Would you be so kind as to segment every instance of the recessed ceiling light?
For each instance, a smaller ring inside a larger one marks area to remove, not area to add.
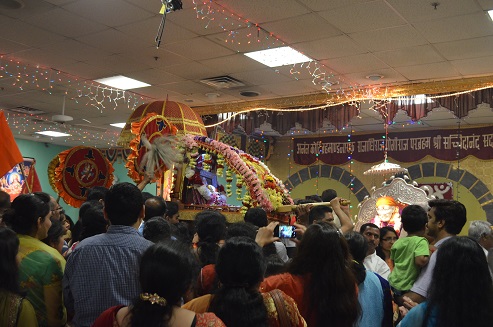
[[[221,96],[220,95],[219,93],[206,93],[205,96],[211,99],[214,99]]]
[[[117,76],[109,77],[96,80],[95,81],[102,84],[117,88],[123,90],[133,89],[138,88],[147,87],[151,85],[137,80],[120,75]]]
[[[119,128],[124,128],[126,124],[127,123],[114,123],[109,125],[111,125],[111,126]]]
[[[373,81],[377,81],[383,78],[385,76],[378,74],[372,74],[367,76],[366,77],[366,78],[371,80]]]
[[[491,19],[493,20],[493,10],[491,10],[487,11],[488,14]]]
[[[71,136],[71,134],[63,133],[64,132],[50,131],[38,131],[40,132],[36,132],[36,134],[39,134],[52,137],[62,137]]]
[[[245,53],[245,55],[261,63],[270,67],[275,67],[311,61],[313,60],[294,49],[288,46],[284,46],[286,47],[282,47]]]
[[[240,92],[240,95],[247,97],[255,97],[260,95],[260,93],[255,91],[244,91]]]

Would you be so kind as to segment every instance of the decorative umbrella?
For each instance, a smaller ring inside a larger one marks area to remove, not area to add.
[[[135,122],[140,122],[150,113],[154,113],[166,118],[166,120],[177,128],[177,135],[189,135],[207,136],[207,133],[200,115],[196,113],[188,106],[182,103],[165,100],[161,100],[144,104],[135,109],[134,111],[127,121],[126,125],[122,131],[117,144],[124,147],[129,147],[130,143],[135,137],[131,130],[131,124]]]

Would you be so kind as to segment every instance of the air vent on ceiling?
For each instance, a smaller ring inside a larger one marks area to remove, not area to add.
[[[234,88],[237,87],[245,86],[246,85],[242,82],[236,79],[229,76],[217,76],[219,77],[214,77],[200,80],[200,82],[213,87],[220,89]]]
[[[38,109],[30,107],[24,106],[17,106],[19,107],[7,109],[9,110],[8,111],[24,114],[31,115],[42,115],[46,113],[45,111]]]

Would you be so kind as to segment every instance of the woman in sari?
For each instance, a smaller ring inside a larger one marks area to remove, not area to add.
[[[195,299],[187,303],[182,307],[197,312],[213,312],[229,327],[248,327],[252,326],[261,327],[268,327],[306,326],[305,321],[299,312],[293,300],[281,291],[277,290],[263,294],[259,292],[259,285],[263,278],[266,267],[261,247],[253,240],[246,237],[234,237],[226,241],[219,253],[215,269],[221,285],[214,295],[208,294]]]
[[[24,298],[24,294],[20,290],[18,276],[18,264],[16,258],[19,248],[19,241],[15,232],[10,229],[4,227],[0,227],[0,326],[11,327],[33,326],[34,327],[38,326],[34,310],[30,302]]]
[[[182,299],[191,288],[196,269],[195,259],[187,246],[176,241],[169,241],[157,243],[148,248],[141,259],[139,279],[143,293],[133,301],[132,306],[126,307],[122,305],[112,307],[103,312],[94,323],[92,327],[135,327],[139,326],[158,327],[175,327],[179,326],[202,327],[210,326],[225,327],[221,320],[211,313],[200,314],[180,308]]]
[[[11,207],[3,216],[5,223],[16,232],[20,241],[19,254],[20,261],[19,272],[21,290],[27,292],[27,298],[35,309],[39,326],[49,326],[58,327],[66,324],[66,311],[62,299],[62,281],[65,264],[65,259],[58,251],[42,242],[48,235],[48,231],[51,225],[50,197],[47,193],[38,192],[34,194],[24,194],[19,196],[12,202]]]

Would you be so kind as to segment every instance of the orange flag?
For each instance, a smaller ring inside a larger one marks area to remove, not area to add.
[[[23,158],[18,148],[12,133],[6,119],[3,111],[0,111],[0,177],[3,176],[11,169],[16,165],[23,162]]]

